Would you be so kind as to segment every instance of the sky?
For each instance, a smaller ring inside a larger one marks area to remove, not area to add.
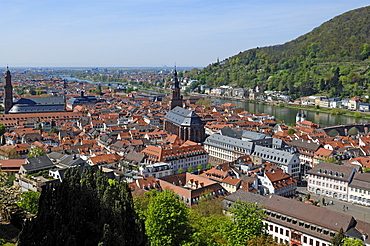
[[[351,10],[369,5],[369,0],[208,0],[30,0],[0,0],[0,29],[0,66],[19,67],[161,67],[165,66],[192,67],[204,67],[219,60],[223,60],[248,49],[285,43],[311,31],[316,27],[336,16]]]

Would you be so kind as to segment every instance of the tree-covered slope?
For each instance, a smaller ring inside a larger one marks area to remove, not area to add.
[[[269,90],[284,90],[298,97],[318,93],[326,93],[332,96],[345,96],[360,95],[367,92],[370,60],[370,7],[359,8],[338,16],[324,23],[310,32],[282,45],[258,48],[247,50],[220,62],[212,64],[204,68],[198,78],[201,82],[205,82],[208,87],[212,87],[227,84],[239,87],[253,87],[257,85],[262,85]]]

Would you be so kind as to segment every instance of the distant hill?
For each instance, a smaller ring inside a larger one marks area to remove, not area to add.
[[[344,13],[324,23],[310,32],[282,45],[278,45],[247,50],[222,61],[211,64],[204,68],[198,76],[199,83],[206,83],[208,88],[223,85],[232,85],[238,87],[248,87],[252,88],[258,85],[263,85],[266,90],[278,90],[287,91],[295,97],[310,95],[317,93],[326,94],[330,96],[347,96],[362,95],[366,93],[370,94],[369,80],[370,70],[370,7],[364,7]]]

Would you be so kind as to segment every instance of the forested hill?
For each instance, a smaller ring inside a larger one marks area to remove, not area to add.
[[[365,7],[344,13],[324,23],[310,32],[282,45],[250,49],[229,58],[223,61],[219,61],[204,68],[198,78],[201,83],[206,83],[208,88],[223,85],[230,85],[238,87],[253,88],[257,85],[263,85],[265,90],[274,90],[287,91],[295,97],[310,95],[318,93],[334,96],[347,96],[362,95],[368,92],[370,69],[369,70],[370,58],[370,7]]]

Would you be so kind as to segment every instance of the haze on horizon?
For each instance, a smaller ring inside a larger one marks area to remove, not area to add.
[[[251,48],[282,44],[308,32],[334,17],[348,11],[369,5],[368,0],[349,0],[271,1],[232,0],[228,1],[192,0],[183,1],[175,0],[133,0],[129,1],[113,0],[100,1],[96,0],[33,0],[0,0],[2,33],[0,41],[0,65],[12,67],[159,67],[176,65],[180,67],[204,67],[218,59],[222,60],[243,51]]]

